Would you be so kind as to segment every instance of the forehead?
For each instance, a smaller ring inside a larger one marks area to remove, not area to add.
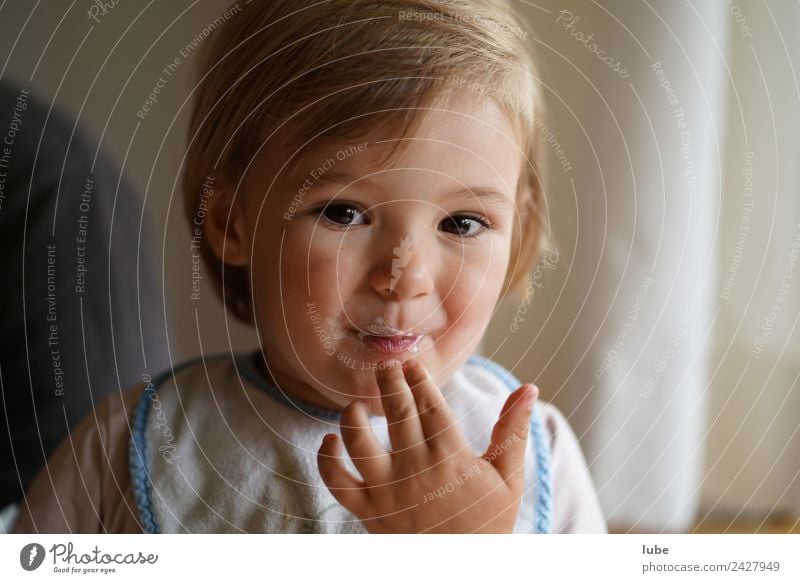
[[[431,185],[440,184],[482,185],[506,193],[513,199],[523,160],[519,139],[504,111],[492,99],[463,92],[431,106],[424,112],[417,127],[405,137],[392,129],[385,129],[345,141],[330,141],[308,149],[297,158],[288,176],[293,186],[311,180],[316,184],[337,183],[346,185],[358,180],[396,181],[408,178]]]

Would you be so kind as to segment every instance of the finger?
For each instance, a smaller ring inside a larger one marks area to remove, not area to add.
[[[368,485],[380,485],[386,481],[386,477],[391,465],[391,459],[389,454],[377,440],[370,424],[365,403],[359,400],[355,400],[344,409],[341,416],[340,424],[343,441],[354,464]]]
[[[509,396],[493,429],[490,444],[486,452],[482,457],[494,466],[507,483],[524,480],[524,475],[523,471],[527,441],[530,430],[530,419],[533,407],[538,397],[538,388],[534,385],[526,384],[515,391]]]
[[[404,363],[406,378],[414,398],[423,431],[424,437],[431,446],[441,448],[448,448],[454,451],[466,446],[466,442],[447,402],[439,388],[430,376],[426,368],[419,360],[409,359]]]
[[[375,371],[375,376],[381,395],[381,401],[386,417],[389,435],[393,451],[398,453],[425,442],[415,401],[404,375],[402,366],[396,366],[378,367]]]
[[[343,506],[355,514],[357,510],[363,505],[366,499],[366,485],[351,474],[347,469],[341,457],[340,447],[336,436],[332,434],[327,434],[324,439],[317,455],[318,470],[323,481],[337,501]]]

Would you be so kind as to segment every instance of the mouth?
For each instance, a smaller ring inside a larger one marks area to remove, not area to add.
[[[432,326],[403,329],[397,328],[381,317],[376,317],[370,325],[363,327],[354,327],[351,332],[357,337],[361,347],[379,357],[398,356],[405,353],[420,353],[422,342],[435,330]]]
[[[376,352],[383,354],[390,354],[395,355],[404,353],[413,350],[421,339],[421,335],[393,335],[389,336],[366,334],[359,334],[363,343]]]
[[[415,352],[420,340],[426,335],[419,333],[415,333],[405,332],[383,323],[369,326],[365,329],[356,329],[353,331],[358,338],[361,344],[372,352],[382,355],[396,355],[411,351]]]

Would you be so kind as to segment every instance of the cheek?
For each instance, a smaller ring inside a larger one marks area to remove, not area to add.
[[[341,305],[358,285],[358,281],[367,276],[361,270],[364,261],[356,260],[353,254],[353,250],[335,243],[325,242],[321,237],[306,243],[302,255],[304,289],[327,304],[334,302]]]
[[[291,327],[293,321],[303,314],[308,297],[309,276],[313,279],[314,270],[308,260],[308,241],[297,234],[297,230],[280,222],[268,224],[262,221],[254,235],[251,262],[249,270],[255,309],[260,315],[262,320],[267,320],[280,329],[286,326]],[[268,216],[266,210],[263,215]]]
[[[253,291],[259,300],[255,302],[259,314],[260,326],[268,332],[264,336],[271,335],[273,345],[282,346],[288,359],[302,346],[304,358],[309,363],[330,358],[329,347],[333,332],[326,322],[327,318],[336,312],[333,305],[337,300],[338,290],[335,256],[336,252],[314,244],[304,230],[291,228],[277,230],[277,236],[257,238],[256,244],[262,251],[254,253],[252,277]],[[284,331],[275,336],[275,330]]]
[[[497,285],[489,279],[477,276],[473,278],[463,277],[456,281],[454,286],[443,300],[443,306],[451,323],[458,328],[471,330],[482,325],[491,316],[492,308],[497,295]]]
[[[441,281],[445,282],[450,289],[450,293],[466,294],[476,297],[483,297],[493,294],[494,290],[500,287],[508,266],[508,245],[499,243],[494,245],[489,245],[471,248],[464,248],[462,253],[450,260],[443,260],[441,268],[443,275]]]
[[[284,241],[284,250],[282,256],[281,282],[284,305],[296,309],[305,310],[308,303],[312,303],[319,311],[329,317],[337,317],[345,310],[345,306],[366,276],[363,270],[363,262],[352,257],[353,250],[316,234],[312,237],[310,229],[296,229],[287,231]]]
[[[337,249],[323,245],[313,238],[311,230],[300,225],[291,225],[282,235],[283,246],[280,253],[281,281],[285,294],[298,294],[305,295],[310,286],[313,292],[316,283],[335,286],[336,272],[336,259]],[[276,268],[278,264],[277,258],[275,262]]]
[[[508,265],[508,248],[504,245],[498,245],[491,249],[485,248],[466,250],[462,263],[461,259],[443,267],[447,272],[442,281],[446,283],[446,288],[442,290],[443,305],[448,314],[448,320],[458,329],[470,334],[484,327],[490,319],[495,305],[501,293]]]

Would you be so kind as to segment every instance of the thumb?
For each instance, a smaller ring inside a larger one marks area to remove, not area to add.
[[[489,447],[482,457],[494,466],[506,482],[521,481],[525,478],[523,471],[527,441],[530,430],[530,419],[533,407],[538,397],[539,392],[537,386],[530,384],[525,384],[511,394],[506,401],[502,409],[498,420],[493,429]]]

